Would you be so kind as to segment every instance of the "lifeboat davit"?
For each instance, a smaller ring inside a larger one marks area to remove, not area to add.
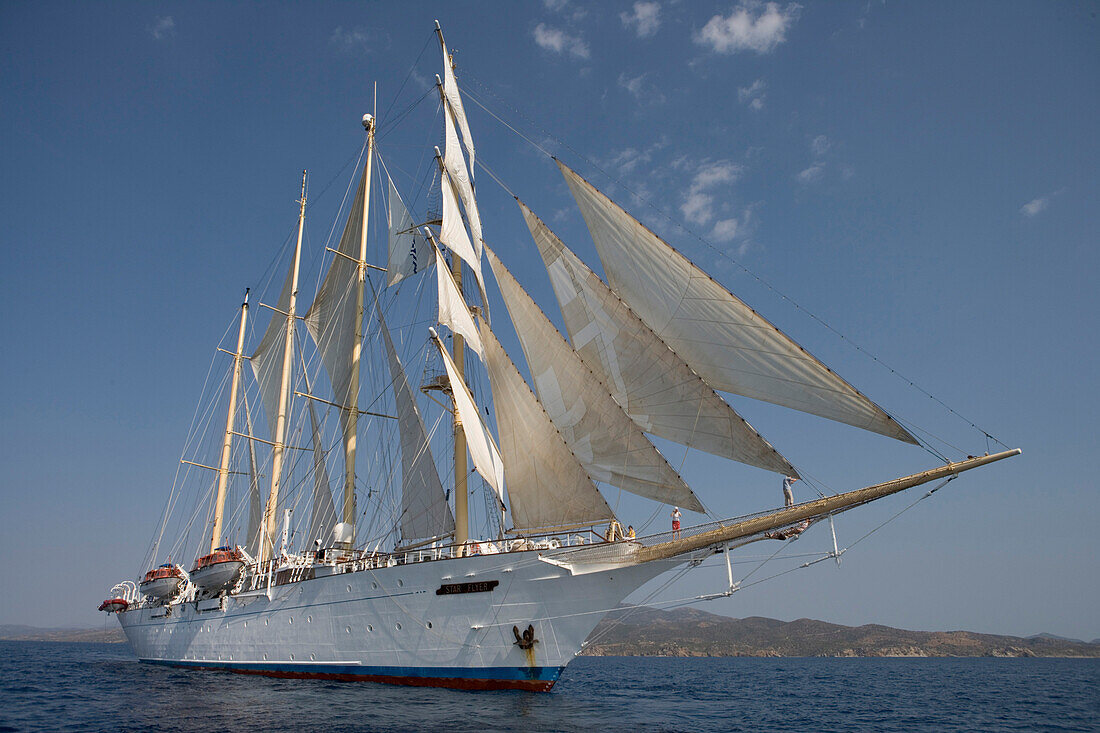
[[[195,586],[204,591],[213,591],[229,589],[237,583],[245,563],[245,559],[239,548],[232,548],[227,546],[218,548],[212,553],[198,559],[190,573],[190,577]]]
[[[167,563],[149,571],[145,576],[139,587],[143,594],[155,599],[164,599],[173,596],[178,592],[183,581],[183,574],[180,567]]]
[[[98,610],[110,613],[114,613],[127,610],[129,603],[127,600],[119,597],[114,597],[106,600],[100,605]]]

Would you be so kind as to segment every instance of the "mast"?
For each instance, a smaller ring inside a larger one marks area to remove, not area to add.
[[[219,467],[217,496],[215,506],[214,521],[209,552],[213,553],[220,544],[225,500],[229,469],[231,446],[238,390],[242,365],[243,347],[248,310],[248,299],[249,292],[247,288],[242,306],[237,347],[235,353],[225,434]]]
[[[363,124],[368,136],[368,150],[366,166],[359,255],[356,268],[356,305],[354,321],[354,335],[351,358],[351,389],[347,397],[347,427],[345,435],[345,476],[342,521],[349,526],[353,538],[356,509],[355,497],[358,403],[358,393],[363,334],[362,330],[366,261],[366,251],[373,151],[375,132],[375,118],[371,115],[364,115]]]
[[[465,545],[469,540],[468,521],[468,473],[466,436],[456,407],[453,412],[454,454],[455,474],[455,527],[454,540],[459,549],[459,555],[465,555]],[[453,357],[458,375],[464,382],[464,365],[465,339],[461,334],[453,333]],[[451,266],[451,274],[462,295],[462,259],[453,255]],[[442,49],[446,49],[439,21],[435,20],[436,32]],[[445,94],[442,84],[437,78],[437,85],[442,101],[446,104]],[[442,171],[443,163],[437,151],[437,160]],[[453,68],[453,60],[449,55],[446,61]],[[454,387],[452,385],[452,400]]]
[[[286,338],[284,350],[278,412],[274,439],[272,475],[271,487],[264,513],[263,528],[263,539],[260,549],[260,560],[269,559],[273,554],[277,504],[282,474],[290,381],[293,363],[293,340],[296,315],[296,304],[306,201],[306,188],[307,172],[303,171],[297,239],[293,261],[291,287],[288,309],[286,316]]]

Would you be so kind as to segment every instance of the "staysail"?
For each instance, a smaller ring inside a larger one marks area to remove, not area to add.
[[[612,511],[562,437],[485,321],[481,320],[482,339],[486,350],[486,365],[491,383],[501,454],[508,477],[508,493],[514,528],[521,529],[573,526],[598,522],[613,518]]]
[[[276,436],[283,363],[287,338],[287,323],[284,315],[289,308],[294,268],[293,262],[281,291],[272,316],[259,345],[249,360],[258,384],[265,415],[268,422],[271,436]]]
[[[529,208],[518,202],[547,269],[560,306],[572,346],[590,368],[601,377],[615,399],[643,430],[673,441],[737,461],[796,477],[795,469],[628,308]]]
[[[606,387],[583,362],[490,248],[486,252],[529,366],[539,400],[573,452],[592,478],[657,501],[678,505],[699,512],[705,511],[699,500],[639,428],[615,401]]]
[[[311,519],[308,540],[313,541],[320,540],[324,545],[331,536],[331,531],[338,521],[332,495],[328,472],[326,467],[320,427],[312,400],[307,400],[312,434],[312,444],[314,484]]]
[[[246,392],[244,399],[249,467],[249,517],[245,548],[248,553],[254,557],[257,555],[260,544],[260,529],[263,507],[263,503],[259,487],[258,463],[256,458],[255,443],[252,439],[254,435],[249,405]]]
[[[412,217],[400,197],[392,180],[388,178],[389,187],[387,212],[388,240],[387,287],[395,285],[404,279],[428,268],[431,263],[430,246],[425,237],[415,230]]]
[[[406,540],[441,536],[454,531],[455,523],[430,450],[427,432],[408,381],[395,349],[387,326],[379,310],[380,328],[387,353],[396,404],[402,461],[402,496],[400,525],[402,537]]]
[[[885,412],[630,215],[560,161],[559,166],[589,228],[611,287],[633,311],[712,387],[824,417],[912,443],[918,442]]]

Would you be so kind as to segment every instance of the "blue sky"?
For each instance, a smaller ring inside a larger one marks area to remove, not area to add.
[[[389,124],[426,92],[441,65],[431,31],[438,17],[455,55],[480,158],[592,265],[599,261],[553,163],[472,100],[578,170],[887,409],[971,454],[987,450],[985,439],[908,380],[1025,454],[955,482],[846,554],[842,569],[824,563],[704,607],[720,613],[1024,634],[1043,631],[1089,639],[1100,637],[1095,419],[1098,310],[1092,297],[1097,266],[1100,55],[1095,4],[621,2],[594,5],[554,0],[543,3],[435,4],[8,3],[0,6],[2,170],[4,351],[0,359],[0,503],[3,513],[0,622],[52,625],[101,623],[93,610],[112,582],[134,574],[160,516],[211,358],[246,285],[261,291],[295,220],[300,170],[310,168],[316,200],[306,231],[315,247],[326,239],[363,138],[359,121],[378,82],[381,123]],[[729,399],[781,451],[835,492],[929,467],[935,459],[917,449],[770,406]],[[479,196],[487,239],[556,319],[552,292],[512,199],[479,170]],[[693,455],[683,474],[714,511],[731,516],[776,504],[779,478]],[[379,149],[412,207],[425,145],[441,144],[428,103],[380,135]],[[837,521],[841,544],[850,544],[915,498],[896,498]],[[725,569],[704,568],[659,597],[669,599],[719,590]],[[825,550],[828,534],[816,529],[797,542],[799,553]],[[627,503],[628,517],[647,517],[653,509]],[[907,380],[850,347],[854,341]],[[661,445],[675,465],[683,454]]]

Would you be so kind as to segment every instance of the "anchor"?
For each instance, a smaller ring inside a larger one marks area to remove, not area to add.
[[[535,644],[540,642],[535,638],[533,625],[529,625],[521,634],[517,626],[513,626],[513,632],[516,639],[515,645],[524,650],[531,650]]]

